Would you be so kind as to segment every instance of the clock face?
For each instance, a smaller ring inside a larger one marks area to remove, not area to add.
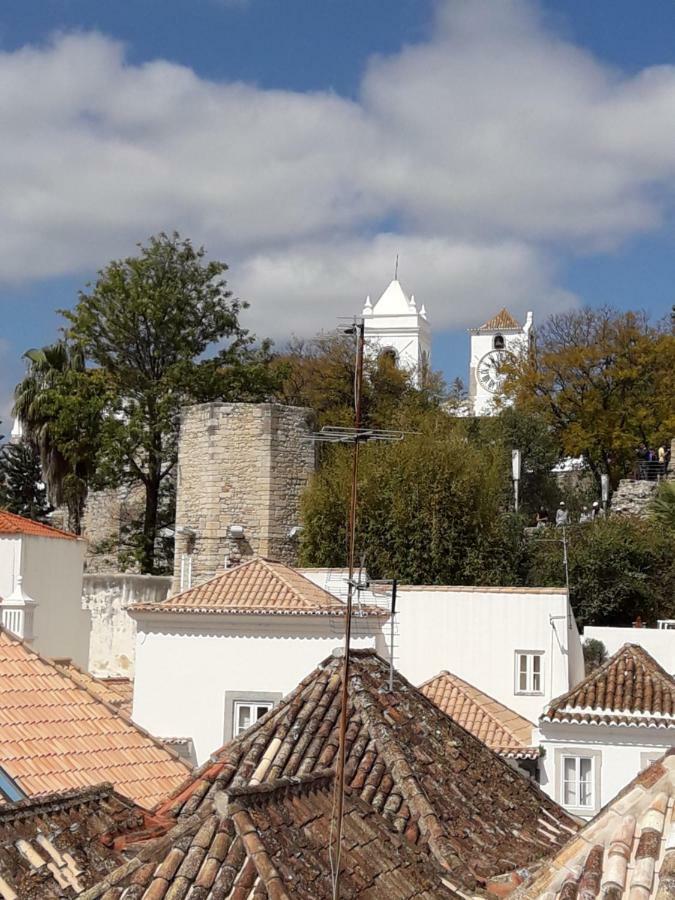
[[[484,355],[479,362],[477,366],[477,378],[482,387],[491,393],[497,393],[502,387],[505,377],[499,370],[508,356],[508,352],[504,350],[493,350]]]

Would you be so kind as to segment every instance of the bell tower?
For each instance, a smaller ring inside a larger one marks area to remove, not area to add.
[[[412,372],[416,384],[420,373],[429,364],[431,349],[431,330],[424,305],[418,310],[414,295],[407,296],[397,278],[393,279],[374,306],[368,296],[363,309],[364,327],[367,352],[374,355],[387,351],[394,353],[399,366]]]
[[[499,313],[478,328],[469,330],[471,337],[469,387],[469,413],[478,416],[489,416],[495,413],[495,401],[502,388],[503,378],[499,370],[501,361],[508,353],[517,355],[527,350],[530,344],[533,319],[533,313],[528,311],[525,323],[521,326],[504,307]]]

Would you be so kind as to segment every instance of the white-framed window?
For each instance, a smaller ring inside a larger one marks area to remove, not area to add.
[[[517,651],[515,657],[515,694],[531,694],[540,695],[544,693],[543,652],[539,651]]]
[[[596,805],[595,790],[594,757],[563,755],[561,759],[562,764],[560,775],[562,780],[561,787],[562,804],[567,807],[594,810]]]
[[[232,734],[235,737],[244,732],[267,712],[272,708],[273,704],[271,701],[235,701],[234,706]]]

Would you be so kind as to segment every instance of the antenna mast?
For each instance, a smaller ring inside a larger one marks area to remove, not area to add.
[[[357,341],[355,388],[355,413],[354,418],[355,438],[353,445],[351,488],[348,527],[348,580],[347,603],[345,614],[344,660],[343,665],[337,775],[337,798],[336,861],[333,891],[333,900],[339,900],[340,861],[342,840],[345,787],[346,735],[348,704],[348,684],[350,660],[350,648],[354,579],[358,487],[359,433],[361,425],[361,404],[363,377],[364,351],[364,322],[361,318],[353,326]]]

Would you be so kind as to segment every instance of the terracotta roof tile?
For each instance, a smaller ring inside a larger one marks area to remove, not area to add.
[[[635,644],[626,644],[609,659],[570,691],[552,701],[542,718],[544,722],[550,721],[571,722],[590,724],[627,724],[672,727],[675,714],[675,679],[666,672],[643,647]]]
[[[0,630],[0,765],[29,797],[59,791],[111,782],[120,793],[148,809],[184,780],[189,769],[183,761],[93,692],[81,675],[75,678],[62,668],[39,656],[7,631]]]
[[[343,602],[308,579],[292,568],[281,563],[258,557],[237,566],[199,585],[157,604],[137,604],[129,607],[130,611],[165,613],[233,613],[256,614],[332,615],[340,615],[344,613],[345,606]],[[363,606],[362,610],[366,615],[387,616],[387,612],[379,608]]]
[[[100,699],[118,709],[127,716],[131,715],[133,696],[133,682],[130,678],[118,677],[102,678],[96,677],[76,666],[70,659],[60,658],[55,658],[51,661],[78,684],[86,688]]]
[[[675,788],[675,758],[672,750],[641,773],[590,822],[536,875],[522,885],[513,896],[529,900],[591,900],[602,897],[608,900],[668,900],[675,897],[675,824],[674,808]]]
[[[502,308],[494,317],[490,319],[480,326],[479,331],[487,331],[515,329],[520,330],[521,326],[509,312],[506,308]]]
[[[51,900],[55,898],[74,897],[95,884],[124,861],[124,857],[105,840],[106,834],[142,829],[146,823],[146,814],[132,803],[114,792],[109,784],[26,801],[0,808],[0,895],[4,898],[15,896],[21,900]]]
[[[408,841],[427,847],[436,860],[448,870],[451,881],[473,891],[492,875],[528,868],[563,845],[577,827],[576,822],[533,783],[447,716],[399,674],[395,674],[393,693],[388,692],[389,665],[373,651],[353,651],[350,672],[350,701],[347,734],[347,780],[352,789],[386,818]],[[155,809],[156,815],[186,818],[206,807],[220,790],[266,783],[281,777],[301,776],[334,765],[337,751],[342,659],[334,655],[326,660],[277,706],[195,772],[182,787]]]
[[[291,900],[332,900],[333,894],[329,849],[334,811],[334,775],[330,772],[320,772],[308,777],[281,779],[263,787],[221,793],[214,810],[213,804],[176,826],[166,837],[146,845],[134,860],[102,880],[97,886],[82,895],[82,900],[114,900],[125,897],[132,884],[136,900],[165,897]],[[409,846],[357,792],[348,791],[345,799],[344,836],[339,896],[345,900],[449,900],[460,896],[442,883],[444,873],[423,850]]]
[[[508,758],[538,758],[540,748],[533,746],[533,724],[495,699],[480,691],[457,676],[445,671],[419,686],[422,693],[461,726],[501,755]]]
[[[9,512],[5,510],[0,510],[0,535],[5,534],[19,534],[60,539],[75,540],[79,540],[76,535],[23,517]]]

